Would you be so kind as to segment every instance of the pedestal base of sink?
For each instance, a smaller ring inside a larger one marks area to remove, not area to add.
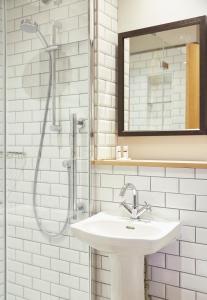
[[[139,257],[132,255],[111,255],[112,277],[111,300],[145,300],[144,289],[144,256]]]

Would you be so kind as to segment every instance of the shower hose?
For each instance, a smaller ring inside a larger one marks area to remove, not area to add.
[[[59,238],[63,236],[66,229],[70,221],[70,208],[71,210],[70,203],[70,176],[71,168],[69,165],[67,166],[68,178],[68,199],[67,214],[62,227],[59,232],[55,233],[53,233],[47,230],[43,225],[41,220],[38,215],[37,202],[37,183],[40,165],[45,134],[48,115],[49,105],[51,96],[52,82],[52,57],[51,52],[48,51],[49,59],[49,78],[46,103],[44,116],[42,130],[41,134],[40,141],[37,158],[34,176],[33,193],[33,207],[35,219],[39,229],[42,234],[48,238],[51,239]]]

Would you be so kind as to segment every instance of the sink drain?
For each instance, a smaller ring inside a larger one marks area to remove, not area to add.
[[[135,230],[135,227],[133,226],[126,226],[126,229],[133,230]]]

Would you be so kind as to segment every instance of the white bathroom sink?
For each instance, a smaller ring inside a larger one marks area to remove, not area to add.
[[[180,230],[180,222],[157,221],[153,220],[148,221],[140,220],[134,220],[127,218],[116,216],[101,212],[87,219],[71,225],[72,232],[76,237],[85,242],[95,249],[106,252],[111,256],[111,279],[112,283],[111,296],[111,300],[144,300],[144,256],[157,252],[162,248],[177,238]]]
[[[179,222],[173,222],[134,220],[122,217],[114,216],[104,213],[99,213],[91,217],[78,223],[71,225],[71,228],[74,235],[80,239],[86,242],[92,247],[98,250],[110,253],[131,253],[135,252],[137,254],[147,255],[156,252],[176,238],[179,232]]]

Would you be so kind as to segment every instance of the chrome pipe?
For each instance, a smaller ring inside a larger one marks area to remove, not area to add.
[[[59,46],[56,45],[56,33],[57,27],[55,23],[53,26],[52,45],[47,47],[46,51],[51,52],[52,60],[52,120],[51,131],[58,132],[59,132],[61,128],[59,127],[61,126],[57,125],[56,111],[56,51],[58,50]]]

